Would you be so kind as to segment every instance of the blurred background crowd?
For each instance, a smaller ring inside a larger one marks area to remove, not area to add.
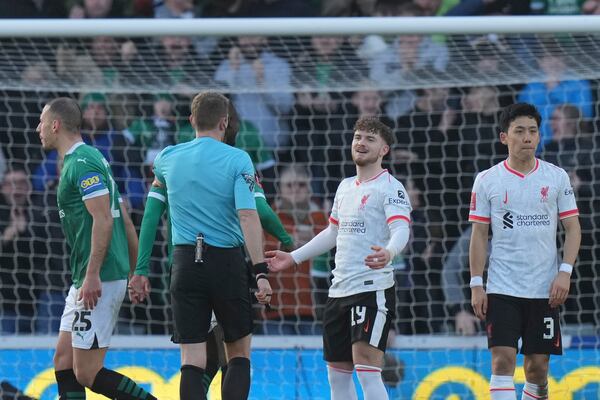
[[[43,153],[35,129],[45,102],[61,94],[77,98],[83,111],[83,139],[98,148],[107,158],[136,225],[140,225],[154,158],[163,147],[191,140],[195,134],[187,119],[191,97],[201,88],[219,88],[229,95],[242,119],[236,145],[250,153],[270,203],[299,247],[325,227],[338,181],[355,173],[349,150],[354,122],[360,117],[377,116],[393,128],[397,139],[385,166],[405,184],[413,207],[411,240],[402,255],[394,260],[397,282],[396,332],[403,334],[475,334],[481,328],[470,312],[468,292],[468,247],[470,231],[467,219],[470,191],[475,175],[507,157],[506,149],[499,142],[498,114],[501,108],[518,100],[535,104],[543,115],[539,156],[569,171],[581,214],[583,243],[564,317],[566,323],[597,330],[600,325],[600,274],[597,261],[600,256],[600,80],[578,78],[574,71],[580,61],[553,50],[594,42],[590,38],[530,37],[513,40],[495,35],[456,37],[407,35],[389,38],[374,35],[300,38],[234,37],[87,38],[58,40],[1,38],[0,97],[0,334],[55,334],[69,282],[68,259],[56,206],[56,189],[60,164],[55,151]],[[85,0],[0,2],[0,18],[196,18],[213,17],[421,16],[600,14],[600,1],[517,0],[212,0]],[[257,333],[284,334],[316,334],[329,283],[334,254],[326,254],[271,279],[275,293],[271,312],[257,308]],[[158,233],[151,265],[152,294],[147,307],[124,306],[118,326],[119,333],[162,334],[169,333],[168,270],[164,229]],[[503,72],[514,75],[527,70],[534,79],[467,85],[468,77],[489,77]],[[267,237],[267,248],[277,248],[277,240]],[[464,77],[453,86],[448,77]],[[468,49],[468,60],[457,50]]]

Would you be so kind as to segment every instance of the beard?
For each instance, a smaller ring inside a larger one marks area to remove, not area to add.
[[[366,157],[358,158],[355,156],[356,152],[352,152],[352,158],[356,166],[364,167],[375,163],[379,160],[377,155],[369,155]]]

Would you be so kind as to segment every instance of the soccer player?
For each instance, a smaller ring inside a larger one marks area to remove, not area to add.
[[[222,143],[224,133],[228,123],[228,99],[220,94],[208,91],[196,95],[192,101],[190,121],[196,132],[196,140],[167,147],[155,158],[154,171],[157,182],[167,190],[174,248],[170,288],[174,322],[173,342],[180,344],[181,362],[180,400],[204,399],[203,380],[206,364],[206,345],[213,311],[223,330],[228,360],[227,371],[221,393],[225,399],[246,399],[250,388],[250,345],[253,326],[248,274],[243,247],[245,243],[252,262],[258,290],[255,294],[260,303],[269,304],[272,289],[267,278],[268,269],[262,254],[262,231],[253,193],[255,173],[248,153]]]
[[[471,200],[469,219],[473,224],[469,254],[471,277],[471,304],[477,317],[485,321],[489,347],[492,355],[492,372],[490,387],[492,400],[516,399],[513,377],[515,369],[518,340],[522,339],[521,352],[524,356],[524,370],[526,379],[522,399],[548,399],[547,379],[550,354],[563,354],[559,321],[559,306],[565,302],[569,291],[571,273],[579,250],[581,234],[575,197],[567,174],[563,169],[534,157],[540,138],[541,116],[533,105],[518,102],[505,108],[500,117],[500,140],[508,149],[508,159],[478,174],[474,183]],[[556,240],[558,219],[565,229],[564,249],[561,264],[557,253]],[[489,225],[493,231],[486,289],[482,278],[488,252]]]
[[[130,283],[130,295],[132,302],[137,303],[144,300],[149,294],[151,288],[148,278],[148,270],[152,248],[162,215],[167,212],[168,247],[169,265],[172,261],[171,225],[168,216],[167,194],[164,187],[156,182],[151,188],[146,203],[140,233],[140,242],[138,253],[136,269]],[[217,325],[210,330],[207,342],[207,358],[204,377],[204,389],[207,394],[211,382],[220,368],[224,378],[226,371],[225,349],[222,339],[222,329]],[[257,182],[254,186],[254,195],[261,224],[266,231],[280,240],[284,248],[293,247],[293,240],[285,230],[279,218],[267,203],[262,186]],[[232,102],[229,102],[229,118],[223,141],[230,146],[234,146],[239,127],[239,117]]]
[[[382,159],[388,153],[393,142],[393,134],[390,128],[375,118],[367,117],[358,120],[355,125],[351,151],[358,175],[341,181],[335,196],[328,227],[303,246],[293,252],[271,251],[266,253],[270,271],[280,271],[324,253],[337,246],[333,278],[323,316],[324,357],[328,364],[328,374],[332,400],[349,400],[358,398],[351,375],[355,368],[366,400],[379,400],[388,398],[381,376],[382,364],[389,330],[395,307],[394,276],[391,260],[402,250],[408,241],[411,206],[405,188],[386,170],[382,168]]]
[[[99,151],[83,142],[80,133],[82,114],[77,102],[69,98],[58,98],[48,103],[43,109],[37,129],[44,150],[56,149],[63,162],[57,195],[59,214],[67,242],[71,251],[70,263],[73,283],[68,294],[60,325],[60,331],[54,359],[55,372],[60,400],[85,399],[85,386],[111,399],[127,400],[156,398],[127,377],[103,367],[111,337],[126,290],[128,273],[134,269],[137,252],[137,238],[135,230],[121,199],[108,163]]]

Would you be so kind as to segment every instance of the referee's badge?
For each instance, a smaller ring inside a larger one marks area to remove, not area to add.
[[[254,190],[254,186],[256,182],[254,174],[248,174],[242,173],[242,175],[245,181],[249,188],[250,192],[253,192]]]

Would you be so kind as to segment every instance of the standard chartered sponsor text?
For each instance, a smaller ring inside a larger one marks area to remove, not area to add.
[[[360,220],[341,220],[338,230],[339,233],[345,233],[364,234],[366,233],[366,229],[364,221]]]
[[[516,226],[550,226],[551,222],[548,214],[533,214],[531,215],[517,215],[516,218],[517,221]]]

